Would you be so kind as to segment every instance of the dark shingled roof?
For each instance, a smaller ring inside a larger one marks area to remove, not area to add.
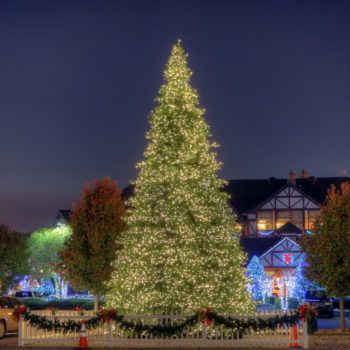
[[[248,261],[250,261],[253,256],[255,255],[259,257],[269,249],[279,242],[280,240],[284,238],[285,237],[277,237],[255,238],[251,238],[243,237],[240,239],[240,243],[244,251],[247,253],[248,257]]]
[[[230,204],[235,211],[240,215],[254,208],[284,187],[288,183],[286,179],[268,178],[270,179],[228,180],[228,184],[225,186],[225,190],[231,195]],[[333,184],[339,187],[342,182],[350,181],[350,177],[333,177],[315,178],[311,177],[307,179],[296,179],[296,186],[307,195],[319,203],[323,203],[327,195],[327,191],[330,187]],[[129,185],[123,189],[123,196],[126,200],[132,195],[134,191],[133,185]],[[59,210],[65,220],[70,221],[70,210]]]
[[[280,234],[286,233],[289,234],[302,234],[302,230],[301,230],[296,226],[292,223],[288,221],[288,222],[278,229],[276,231]]]
[[[60,215],[66,222],[70,222],[71,216],[71,212],[72,214],[71,210],[64,209],[60,209],[62,210],[59,210],[59,214],[58,216]]]
[[[134,186],[130,184],[122,190],[122,194],[123,198],[127,200],[130,197],[134,194]]]
[[[239,214],[243,214],[243,213],[253,209],[265,200],[277,192],[288,183],[286,179],[268,178],[270,179],[234,180],[229,180],[225,190],[231,195],[230,204]],[[338,188],[342,182],[350,181],[350,177],[333,177],[315,178],[311,177],[307,179],[296,179],[296,186],[307,195],[319,203],[323,203],[326,199],[327,191],[333,183]]]

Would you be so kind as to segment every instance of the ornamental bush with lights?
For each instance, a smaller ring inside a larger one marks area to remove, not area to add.
[[[107,306],[138,313],[145,312],[180,310],[191,312],[206,307],[211,307],[220,312],[246,313],[252,310],[253,304],[246,288],[247,282],[244,267],[246,257],[241,249],[237,235],[232,236],[235,221],[228,203],[229,195],[223,191],[224,181],[217,176],[221,165],[214,150],[218,145],[211,141],[209,128],[204,118],[204,109],[200,108],[197,92],[190,85],[191,72],[187,65],[187,56],[180,42],[173,47],[164,75],[165,83],[160,89],[157,105],[149,116],[150,128],[147,134],[148,145],[144,154],[144,160],[138,164],[139,174],[134,184],[134,195],[128,203],[130,209],[127,218],[128,229],[122,236],[123,249],[115,264],[116,270],[109,285],[110,291],[106,296]]]
[[[294,271],[288,270],[283,270],[280,278],[278,278],[277,283],[280,291],[280,295],[278,299],[274,300],[275,305],[283,310],[292,309],[296,309],[304,299],[306,291],[313,289],[317,289],[321,288],[314,284],[310,283],[305,277],[304,270],[306,265],[305,254],[302,254],[299,259],[298,265]],[[247,272],[246,272],[248,280],[247,288],[251,295],[254,301],[266,303],[268,299],[267,297],[272,297],[273,293],[273,288],[274,284],[273,277],[265,274],[264,267],[257,256],[253,256],[247,267]]]

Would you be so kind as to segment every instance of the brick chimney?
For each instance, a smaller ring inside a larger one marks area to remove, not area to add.
[[[295,174],[293,170],[290,170],[289,174],[288,175],[288,182],[294,185],[296,184],[296,172]]]
[[[303,168],[300,174],[300,178],[303,179],[308,179],[309,175],[309,173],[304,169]]]

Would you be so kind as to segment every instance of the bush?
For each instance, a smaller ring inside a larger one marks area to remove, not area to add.
[[[84,299],[58,299],[48,300],[36,298],[27,298],[21,300],[24,305],[33,310],[42,310],[51,307],[62,310],[70,310],[76,307],[86,310],[93,310],[94,304],[94,300]],[[100,301],[100,306],[103,306],[105,304],[104,301]]]

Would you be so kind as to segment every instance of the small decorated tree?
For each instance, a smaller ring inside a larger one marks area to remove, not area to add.
[[[37,279],[43,287],[45,284],[49,286],[49,282],[45,283],[44,280],[53,280],[56,294],[57,297],[65,297],[66,283],[58,273],[57,267],[61,262],[60,253],[64,246],[64,244],[71,235],[71,230],[69,226],[60,226],[58,227],[42,228],[32,233],[28,239],[28,244],[30,255],[30,264],[32,268],[31,276]],[[45,287],[40,290],[44,292]]]
[[[297,266],[295,270],[295,285],[292,296],[297,299],[299,299],[299,301],[305,297],[305,294],[307,290],[311,287],[311,284],[308,280],[305,275],[306,263],[306,259],[305,254],[302,254],[299,259],[298,265]]]
[[[157,105],[150,115],[150,130],[147,134],[148,143],[145,153],[145,160],[138,164],[140,172],[135,184],[135,195],[129,200],[130,210],[127,220],[128,229],[123,236],[123,249],[116,263],[117,270],[113,275],[110,285],[111,289],[106,298],[109,306],[133,312],[149,312],[171,310],[193,311],[199,308],[211,307],[220,311],[242,313],[249,311],[252,307],[250,296],[246,289],[247,281],[244,268],[245,256],[241,249],[237,235],[233,234],[235,223],[228,201],[228,194],[223,191],[224,181],[217,176],[220,166],[213,149],[217,145],[211,141],[209,128],[203,116],[204,110],[200,108],[197,93],[190,85],[191,72],[187,65],[187,56],[180,42],[173,47],[164,75],[165,84],[161,87]]]
[[[253,256],[253,257],[247,267],[247,272],[246,274],[249,280],[248,285],[248,291],[251,293],[253,300],[260,300],[264,301],[265,299],[266,287],[268,282],[267,277],[265,273],[264,268],[257,256]]]
[[[106,282],[110,279],[113,269],[113,264],[121,247],[119,241],[119,237],[125,226],[123,218],[125,211],[121,190],[111,178],[106,177],[93,183],[87,183],[83,191],[81,199],[74,207],[71,221],[72,235],[66,243],[63,251],[61,255],[63,260],[63,267],[65,270],[65,276],[74,288],[81,291],[87,290],[95,295],[95,302],[94,309],[98,310],[99,296],[107,291],[106,286]]]

